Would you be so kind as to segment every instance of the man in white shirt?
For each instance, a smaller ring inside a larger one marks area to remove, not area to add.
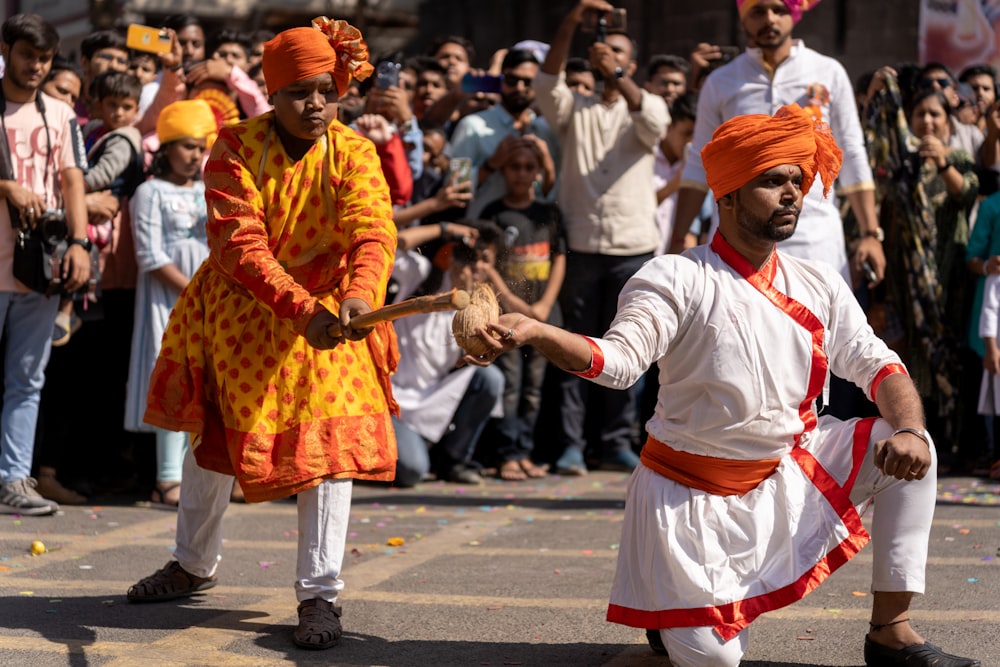
[[[676,210],[672,250],[677,253],[685,247],[683,235],[700,209],[707,188],[700,153],[719,124],[735,116],[753,113],[773,114],[782,105],[796,103],[803,107],[812,106],[822,111],[822,120],[829,125],[845,156],[838,189],[847,198],[858,221],[862,236],[850,265],[861,276],[864,263],[869,262],[879,282],[884,275],[885,257],[881,244],[884,234],[878,223],[874,200],[874,184],[850,79],[840,62],[807,48],[803,42],[792,38],[792,30],[803,12],[817,3],[813,0],[737,0],[742,24],[753,47],[709,75],[700,91],[695,132],[684,171]],[[842,223],[836,198],[825,198],[815,191],[806,198],[800,227],[795,236],[781,246],[785,252],[804,259],[826,261],[849,280],[850,276]]]
[[[561,154],[557,200],[564,217],[568,240],[567,277],[560,294],[560,305],[566,326],[597,336],[605,330],[615,311],[619,291],[627,278],[652,256],[660,236],[655,220],[656,195],[653,186],[654,151],[670,120],[664,99],[643,89],[631,79],[636,69],[634,42],[624,33],[612,31],[589,47],[591,67],[605,81],[601,96],[585,97],[568,89],[564,72],[573,36],[585,18],[608,14],[615,8],[603,0],[582,0],[565,15],[535,82],[538,106],[559,137]],[[602,466],[632,470],[639,460],[631,448],[636,421],[636,401],[631,392],[591,392],[576,378],[569,377],[561,388],[562,454],[556,464],[557,472],[585,475],[584,449],[587,441],[584,425],[589,413],[599,416]]]

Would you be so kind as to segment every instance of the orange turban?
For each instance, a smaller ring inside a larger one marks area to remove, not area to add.
[[[331,73],[339,94],[343,95],[346,91],[352,76],[360,80],[367,78],[374,69],[368,61],[368,50],[360,32],[345,21],[340,20],[332,21],[323,16],[314,19],[310,28],[293,28],[282,32],[263,45],[262,69],[268,94],[272,94],[291,84],[327,73]]]
[[[212,108],[206,101],[198,99],[176,101],[164,107],[157,118],[156,127],[156,134],[160,145],[188,137],[197,139],[206,138],[207,150],[211,148],[218,131],[218,123]]]
[[[736,116],[719,126],[701,152],[707,182],[716,200],[739,189],[757,176],[771,168],[784,164],[799,165],[803,174],[802,192],[808,192],[817,174],[821,176],[826,197],[838,174],[842,163],[842,153],[826,124],[814,119],[811,114],[796,104],[781,107],[774,116],[759,114]]]
[[[797,23],[802,17],[803,12],[813,8],[821,0],[783,0],[789,11],[794,22]],[[745,16],[749,9],[759,3],[759,0],[737,0],[737,5],[741,18]]]

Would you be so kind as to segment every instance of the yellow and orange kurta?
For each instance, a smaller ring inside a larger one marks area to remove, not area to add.
[[[304,336],[308,323],[322,308],[336,314],[343,299],[357,297],[376,308],[383,304],[396,244],[389,193],[373,145],[336,120],[300,161],[290,159],[278,138],[273,112],[222,130],[205,169],[210,256],[181,294],[172,313],[152,377],[145,421],[168,430],[196,432],[194,454],[201,467],[237,477],[249,502],[289,496],[331,478],[392,480],[397,452],[389,413],[397,411],[389,379],[399,357],[391,324],[380,325],[362,341],[350,341],[327,351],[313,348]]]

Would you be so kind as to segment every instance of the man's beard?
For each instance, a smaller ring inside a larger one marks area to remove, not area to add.
[[[526,95],[519,94],[502,95],[501,101],[503,106],[512,116],[516,116],[531,106],[533,99]]]
[[[792,36],[789,34],[782,34],[779,30],[776,35],[769,35],[765,37],[761,37],[760,33],[765,31],[763,30],[758,32],[758,37],[754,40],[755,44],[758,48],[773,49],[780,47]]]
[[[786,240],[792,236],[797,228],[798,219],[801,211],[798,207],[789,207],[775,210],[766,221],[751,218],[743,208],[737,218],[737,222],[739,226],[759,238],[771,241],[778,242]],[[775,222],[776,217],[794,213],[796,219],[792,224],[779,227]]]
[[[45,79],[45,74],[38,77],[39,84],[31,84],[27,83],[27,77],[21,76],[18,72],[8,69],[5,74],[5,75],[16,88],[26,92],[33,92],[39,89],[42,81]]]

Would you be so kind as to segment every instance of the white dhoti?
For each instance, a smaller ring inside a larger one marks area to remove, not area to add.
[[[929,533],[936,499],[936,466],[923,480],[907,482],[883,475],[873,464],[874,444],[890,436],[891,428],[884,420],[839,420],[825,416],[799,447],[783,459],[774,473],[746,495],[718,496],[682,485],[640,465],[630,480],[618,564],[610,599],[608,620],[646,629],[665,629],[661,634],[675,665],[737,664],[746,648],[746,626],[760,615],[803,598],[869,541],[860,517],[874,498],[872,533],[874,556],[872,591],[923,593]]]

